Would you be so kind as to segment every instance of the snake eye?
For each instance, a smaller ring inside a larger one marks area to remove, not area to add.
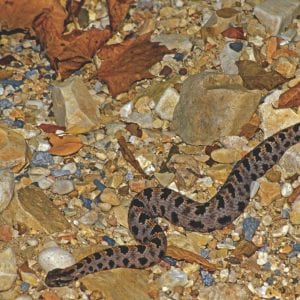
[[[48,273],[45,279],[45,283],[50,287],[59,287],[68,285],[70,282],[74,281],[74,277],[72,276],[71,272],[67,272],[65,271],[67,270],[58,268],[50,271]]]

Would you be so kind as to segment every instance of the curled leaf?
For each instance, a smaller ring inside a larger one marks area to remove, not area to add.
[[[49,153],[53,155],[64,156],[70,155],[75,153],[81,149],[83,145],[81,141],[78,137],[70,135],[58,136],[52,133],[50,133],[49,135],[48,133],[49,142],[51,143],[52,147],[49,151]]]

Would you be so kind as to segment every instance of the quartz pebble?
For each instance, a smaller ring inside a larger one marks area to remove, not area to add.
[[[163,274],[161,278],[160,279],[160,283],[161,285],[169,288],[170,289],[176,286],[184,286],[186,285],[188,281],[187,274],[182,271],[179,269],[172,267],[171,270],[170,270]]]
[[[281,185],[281,195],[284,197],[289,197],[293,192],[293,188],[291,184],[289,183],[283,183],[285,184]]]
[[[53,269],[58,268],[64,268],[69,266],[75,263],[75,260],[73,256],[68,252],[59,247],[50,247],[41,251],[38,256],[38,262],[39,264],[45,272],[48,272]]]
[[[53,185],[52,188],[52,192],[56,194],[63,195],[68,194],[74,190],[74,185],[72,181],[70,180],[56,180]]]

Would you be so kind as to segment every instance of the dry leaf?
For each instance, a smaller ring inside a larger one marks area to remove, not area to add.
[[[122,23],[128,13],[129,7],[133,2],[136,2],[133,0],[107,0],[107,6],[110,22],[110,24],[113,30],[116,30]]]
[[[49,142],[51,143],[52,147],[49,151],[49,153],[53,155],[64,156],[70,155],[75,153],[81,149],[83,145],[81,141],[78,137],[70,135],[65,135],[61,137],[58,136],[54,134],[50,133],[49,135],[48,133]]]
[[[300,81],[299,83],[282,94],[280,95],[278,105],[279,108],[287,108],[296,107],[300,106]]]
[[[206,259],[192,252],[172,245],[167,247],[166,255],[174,258],[178,260],[183,260],[190,263],[195,263],[200,264],[202,268],[211,272],[213,272],[217,270],[216,265],[215,265],[211,263]]]
[[[121,135],[118,139],[118,143],[120,147],[120,150],[125,160],[131,164],[142,176],[146,178],[147,176],[144,172],[142,168],[140,166],[138,161],[137,161],[132,153],[128,147],[124,137],[122,136]]]
[[[49,58],[52,68],[61,75],[62,79],[66,78],[76,70],[82,67],[85,63],[90,62],[92,58],[100,47],[111,37],[111,31],[108,29],[100,30],[92,27],[90,30],[86,31],[75,30],[69,34],[65,35],[61,35],[53,26],[54,21],[53,16],[47,13],[43,13],[34,23],[33,26],[39,39]]]
[[[248,139],[251,139],[255,134],[258,128],[260,123],[260,119],[258,115],[256,114],[255,113],[247,123],[243,125],[240,131],[240,136],[244,136]]]
[[[245,39],[245,35],[242,27],[232,27],[225,30],[221,33],[224,37],[226,37],[234,39]]]
[[[11,55],[7,55],[3,57],[0,59],[0,65],[4,65],[4,66],[8,65],[13,61],[19,61],[13,56]]]
[[[63,126],[59,126],[54,124],[47,124],[43,123],[38,126],[36,126],[45,132],[48,133],[54,133],[58,130],[66,131],[65,130],[67,129]]]
[[[107,45],[102,48],[98,53],[98,55],[102,61],[101,67],[98,71],[98,75],[99,79],[107,83],[110,93],[114,96],[129,90],[130,85],[136,81],[147,78],[152,78],[154,77],[148,70],[151,66],[161,60],[166,53],[173,53],[164,46],[159,46],[159,43],[153,43],[150,41],[151,33],[147,33],[134,39],[127,40],[119,44]]]
[[[53,26],[57,32],[61,34],[64,30],[64,20],[66,19],[67,15],[59,0],[38,0],[40,1],[32,0],[0,0],[0,22],[2,29],[10,30],[20,28],[20,29],[29,30],[32,35],[34,32],[32,29],[32,24],[34,20],[40,15],[46,12],[52,16],[53,20]]]
[[[143,132],[141,128],[140,128],[138,124],[134,123],[130,123],[126,125],[126,130],[127,130],[133,135],[138,137],[142,137]]]
[[[239,70],[239,74],[242,78],[244,86],[250,90],[255,89],[267,89],[268,91],[289,80],[285,78],[278,73],[274,71],[266,72],[261,66],[254,62],[249,60],[240,61],[236,62]]]

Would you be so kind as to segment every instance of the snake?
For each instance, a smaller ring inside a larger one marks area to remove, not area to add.
[[[160,187],[146,188],[135,196],[130,203],[128,213],[128,221],[129,229],[135,238],[141,244],[133,245],[120,245],[105,249],[87,256],[71,266],[64,268],[56,268],[48,272],[44,282],[50,287],[64,286],[84,276],[95,272],[117,268],[135,268],[140,269],[149,267],[160,262],[165,256],[167,245],[167,239],[163,229],[157,222],[157,217],[163,217],[173,224],[183,227],[186,231],[205,232],[211,232],[229,225],[239,216],[243,213],[250,200],[251,184],[266,173],[272,166],[276,164],[287,149],[300,141],[300,122],[274,134],[264,140],[255,147],[240,160],[236,162],[226,180],[216,194],[206,203],[197,202],[180,193],[166,187]]]

